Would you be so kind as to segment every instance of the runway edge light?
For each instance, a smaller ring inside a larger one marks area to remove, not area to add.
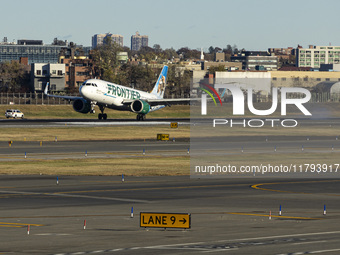
[[[280,204],[279,209],[279,216],[283,215],[282,214],[282,208]]]

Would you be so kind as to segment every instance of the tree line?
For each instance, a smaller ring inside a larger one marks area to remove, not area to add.
[[[177,52],[173,49],[161,50],[159,46],[155,44],[154,48],[147,47],[143,47],[137,52],[133,52],[109,40],[105,44],[98,47],[92,51],[91,57],[93,61],[93,67],[92,72],[94,76],[107,81],[145,91],[151,91],[161,71],[161,67],[152,67],[152,65],[140,65],[135,62],[130,62],[123,64],[119,63],[117,56],[119,52],[128,51],[130,58],[136,57],[136,58],[145,60],[147,62],[155,62],[164,63],[164,60],[168,60],[178,56]],[[189,97],[190,91],[190,84],[191,74],[189,70],[170,64],[168,71],[167,88],[165,91],[165,97]]]
[[[162,68],[155,68],[154,65],[140,65],[136,63],[141,60],[145,63],[161,64],[166,63],[169,65],[168,78],[167,82],[168,86],[165,93],[165,97],[181,97],[189,96],[190,90],[190,86],[191,72],[178,65],[172,64],[178,60],[184,61],[194,59],[200,60],[201,55],[201,51],[197,49],[191,49],[187,47],[183,47],[177,50],[170,48],[163,50],[159,44],[156,44],[152,47],[143,47],[138,51],[132,51],[127,47],[122,47],[113,42],[109,37],[106,42],[92,51],[90,57],[94,64],[88,68],[91,75],[100,79],[146,91],[150,91],[155,83]],[[0,92],[30,92],[30,67],[22,64],[16,61],[10,62],[0,62]],[[226,53],[226,61],[230,60],[230,56],[239,52],[237,46],[227,45],[226,49],[210,46],[208,52],[204,52],[205,60],[212,61],[216,52],[222,51]],[[139,61],[130,61],[124,64],[120,63],[117,56],[119,52],[127,52],[130,59],[135,59]],[[78,91],[76,88],[70,88],[68,92]]]

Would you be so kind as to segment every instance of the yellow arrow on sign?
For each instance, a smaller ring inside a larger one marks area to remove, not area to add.
[[[140,227],[146,227],[167,228],[180,228],[187,229],[191,227],[191,214],[187,213],[157,213],[141,212],[140,215]]]

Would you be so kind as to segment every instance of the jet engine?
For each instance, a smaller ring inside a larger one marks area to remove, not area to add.
[[[73,107],[76,112],[84,113],[84,114],[88,113],[91,109],[91,103],[84,99],[75,99],[73,103]]]
[[[139,99],[134,101],[131,104],[131,110],[136,113],[143,114],[147,114],[150,110],[150,105],[146,102],[142,100]]]

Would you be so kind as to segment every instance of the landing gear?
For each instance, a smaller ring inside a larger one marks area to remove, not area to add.
[[[106,120],[107,118],[107,114],[104,114],[104,111],[105,107],[101,105],[99,105],[99,106],[101,113],[98,114],[98,119],[101,120],[101,119]]]
[[[138,114],[136,118],[138,122],[139,121],[145,121],[146,117],[145,114]]]
[[[98,115],[98,119],[101,120],[101,119],[106,120],[107,118],[107,114],[103,114],[101,113],[99,114]]]
[[[91,108],[90,113],[93,114],[95,113],[95,108],[96,102],[91,102]]]

